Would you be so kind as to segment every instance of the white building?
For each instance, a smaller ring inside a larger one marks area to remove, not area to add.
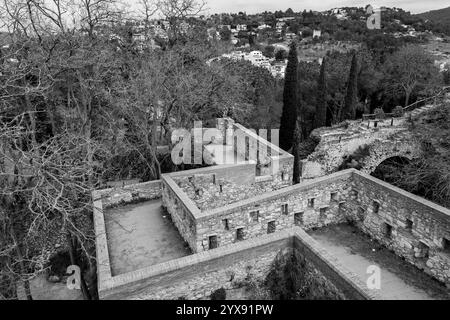
[[[322,34],[321,35],[321,30],[313,30],[313,38],[316,37],[320,38]]]
[[[268,29],[272,27],[266,24],[261,24],[263,25],[259,25],[257,29],[260,30]]]
[[[247,31],[247,25],[245,24],[238,24],[236,27],[236,29],[238,32],[241,31]]]

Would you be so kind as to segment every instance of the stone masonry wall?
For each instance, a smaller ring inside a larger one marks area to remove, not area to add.
[[[103,204],[103,208],[105,208],[119,204],[123,203],[127,203],[138,200],[149,200],[156,199],[161,197],[161,179],[152,181],[113,188],[96,190],[95,193],[95,197],[102,199]]]
[[[293,249],[298,250],[307,259],[309,274],[314,281],[313,286],[316,295],[320,296],[325,289],[329,295],[342,299],[376,299],[377,296],[368,291],[355,275],[337,263],[334,258],[319,248],[318,244],[302,230],[297,228],[268,235],[255,240],[249,241],[181,258],[126,274],[114,277],[105,282],[99,294],[101,299],[208,299],[212,292],[222,287],[229,289],[245,279],[249,273],[257,280],[262,280],[267,276],[276,255],[280,252],[286,252]]]
[[[365,174],[360,173],[354,175],[352,196],[345,213],[352,218],[360,229],[406,260],[442,282],[450,286],[450,253],[449,248],[444,248],[445,239],[450,240],[450,210],[444,208]]]
[[[277,231],[287,229],[297,224],[306,229],[321,227],[330,224],[335,224],[345,221],[344,213],[340,210],[342,201],[347,199],[352,187],[350,179],[351,174],[338,173],[333,175],[299,185],[284,188],[209,211],[203,212],[197,219],[197,231],[196,235],[198,251],[208,250],[209,237],[216,235],[218,246],[221,246],[264,235],[268,233],[269,223],[273,222]],[[282,205],[287,205],[287,211],[282,212]],[[238,228],[242,238],[238,239]]]
[[[193,252],[197,252],[196,243],[196,229],[195,212],[199,210],[177,185],[172,179],[163,176],[162,181],[162,205],[167,211],[170,214],[172,221],[178,230],[183,239],[188,243]]]

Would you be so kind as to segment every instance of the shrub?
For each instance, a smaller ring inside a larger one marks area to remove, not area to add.
[[[385,119],[386,115],[385,117],[385,112],[380,108],[376,108],[374,111],[374,112],[376,119]]]
[[[219,289],[218,289],[211,293],[210,299],[213,300],[225,300],[226,298],[226,290],[222,287]]]
[[[399,106],[397,106],[393,109],[393,113],[394,117],[399,117],[403,116],[404,112],[404,111],[403,107]]]

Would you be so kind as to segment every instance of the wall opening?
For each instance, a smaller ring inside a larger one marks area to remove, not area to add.
[[[281,210],[282,214],[287,215],[288,215],[288,204],[282,204],[281,206]]]
[[[419,241],[418,245],[415,249],[415,257],[421,259],[428,259],[429,255],[429,246],[428,246],[424,243],[421,241]]]
[[[333,202],[338,201],[338,193],[336,192],[331,192],[330,195],[330,200]]]
[[[373,201],[373,213],[378,214],[379,212],[380,207],[380,203],[376,201]]]
[[[216,235],[212,235],[214,236],[209,236],[209,249],[214,249],[218,247],[218,240]]]
[[[409,219],[406,219],[405,227],[407,231],[411,232],[413,227],[413,221]]]
[[[312,198],[308,199],[308,207],[313,208],[314,206],[315,198]]]
[[[365,209],[363,207],[359,207],[358,210],[357,215],[359,220],[362,221],[365,219]]]
[[[236,231],[236,239],[237,241],[241,241],[244,240],[244,228],[237,228]]]
[[[250,214],[250,218],[252,222],[258,222],[259,220],[259,212],[258,210],[256,211],[251,211]]]
[[[327,215],[327,209],[329,208],[325,207],[321,207],[323,208],[320,208],[320,219],[325,219]]]
[[[389,223],[384,223],[383,228],[384,237],[388,239],[391,239],[392,237],[392,232],[393,228],[392,225],[388,224]]]
[[[268,234],[273,233],[277,230],[276,229],[275,221],[272,221],[268,222],[267,232]]]
[[[229,226],[229,221],[228,219],[224,219],[222,220],[223,224],[225,230],[229,230],[230,229]]]
[[[442,241],[442,246],[443,250],[445,253],[450,254],[450,240],[446,238],[443,238]]]
[[[303,220],[304,212],[299,212],[294,214],[294,224],[297,226],[302,226],[304,222]]]

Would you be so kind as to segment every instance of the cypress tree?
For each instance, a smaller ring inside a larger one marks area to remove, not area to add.
[[[280,147],[284,150],[288,151],[292,147],[294,131],[296,126],[298,98],[297,94],[298,78],[297,74],[298,64],[297,50],[295,42],[291,42],[286,70],[283,97],[283,108],[280,123],[280,131],[279,135],[280,143]]]
[[[293,184],[297,184],[300,183],[300,177],[301,173],[300,169],[300,146],[302,139],[302,135],[300,127],[299,121],[297,121],[295,131],[294,130],[293,147],[292,154],[294,155],[294,159],[293,178]]]
[[[325,62],[326,60],[324,56],[322,63],[319,77],[318,82],[318,86],[316,104],[314,123],[314,128],[317,128],[326,126],[327,108],[327,102],[326,98],[327,94],[326,78],[325,69]]]
[[[342,120],[350,119],[351,120],[355,119],[356,113],[356,106],[358,101],[357,92],[357,86],[358,78],[357,80],[358,65],[356,53],[353,56],[349,76],[347,86],[347,90],[344,107],[342,115]]]

